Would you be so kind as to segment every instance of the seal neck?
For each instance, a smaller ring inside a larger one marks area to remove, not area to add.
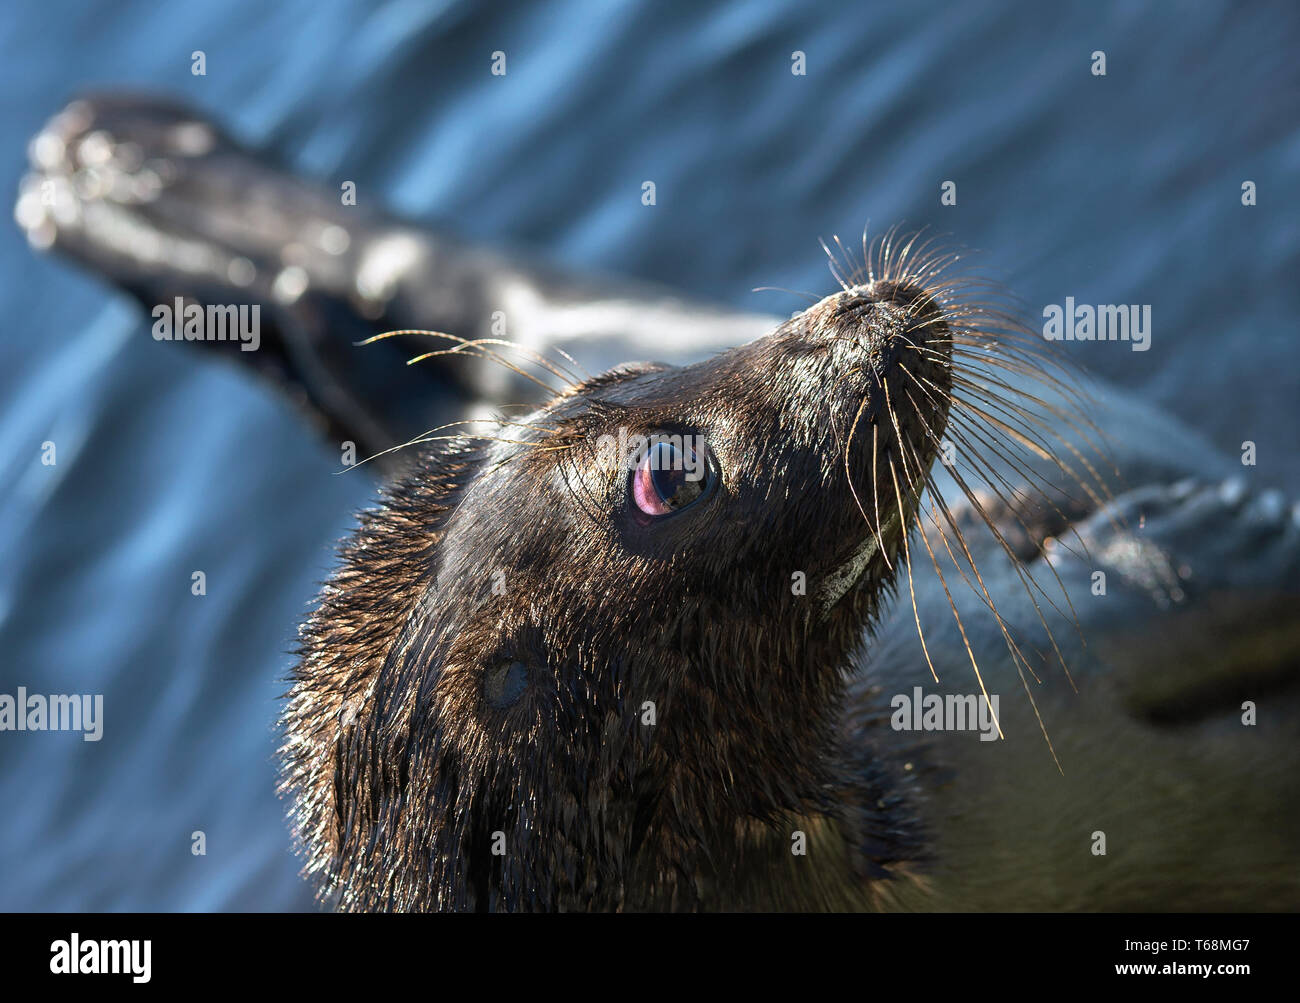
[[[700,814],[684,809],[680,800],[662,797],[639,848],[622,907],[633,910],[775,911],[856,911],[881,909],[902,896],[914,885],[924,854],[917,809],[912,800],[913,763],[896,762],[881,744],[878,725],[845,730],[835,748],[819,763],[825,781],[799,805],[765,814],[716,813],[706,826],[690,825]]]

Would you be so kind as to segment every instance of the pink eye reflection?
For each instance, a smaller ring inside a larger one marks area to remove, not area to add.
[[[640,511],[649,516],[660,516],[668,514],[672,510],[663,500],[653,482],[651,464],[643,460],[635,471],[632,480],[632,493],[634,502]]]
[[[692,465],[685,464],[680,450],[670,443],[662,442],[654,445],[641,459],[630,480],[629,489],[634,504],[642,515],[654,518],[665,516],[687,507],[703,495],[707,479],[707,467],[701,467],[696,459],[696,452],[691,450]]]

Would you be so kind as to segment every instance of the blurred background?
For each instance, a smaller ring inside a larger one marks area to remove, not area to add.
[[[816,238],[927,223],[953,236],[1021,298],[1034,325],[1049,302],[1152,304],[1153,347],[1067,345],[1076,361],[1175,414],[1233,457],[1247,438],[1259,444],[1259,466],[1243,469],[1252,486],[1297,493],[1297,318],[1300,314],[1300,9],[1293,3],[1104,4],[771,2],[718,6],[556,1],[542,4],[257,2],[79,4],[22,0],[0,21],[0,191],[16,193],[29,138],[70,99],[89,89],[142,89],[184,99],[293,170],[331,183],[354,179],[361,197],[481,241],[531,248],[569,265],[651,279],[749,311],[791,312],[799,298],[751,289],[769,284],[823,294],[833,285]],[[365,473],[334,477],[339,461],[272,392],[226,361],[151,340],[147,318],[127,297],[61,259],[36,255],[10,218],[0,238],[0,692],[104,693],[104,739],[90,744],[74,733],[0,734],[0,910],[312,909],[275,790],[275,723],[297,625],[330,565],[333,545],[375,488]],[[958,205],[940,206],[942,181],[956,181]],[[206,571],[207,596],[190,595],[192,570]],[[490,75],[491,53],[507,52],[508,75]],[[207,76],[191,76],[190,53],[206,52]],[[1106,51],[1107,76],[1090,74],[1091,52]],[[1244,180],[1258,185],[1258,206],[1240,205]],[[657,182],[657,207],[639,201],[645,179]],[[790,74],[792,51],[806,52],[807,76]],[[57,466],[40,464],[43,441],[57,443]],[[193,831],[206,832],[207,855],[191,855]]]

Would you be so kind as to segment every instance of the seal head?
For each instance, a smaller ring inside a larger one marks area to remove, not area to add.
[[[868,781],[844,775],[840,725],[847,667],[893,581],[904,536],[948,419],[953,339],[938,301],[915,285],[875,278],[828,296],[765,337],[689,367],[631,364],[570,387],[531,415],[427,450],[362,521],[302,635],[302,655],[285,718],[286,787],[294,794],[297,831],[325,895],[344,909],[699,908],[736,904],[744,872],[778,845],[788,855],[792,819],[841,843],[846,874],[879,875],[904,854],[884,821],[863,820],[881,799]],[[844,834],[865,825],[876,850],[860,855],[861,838]]]

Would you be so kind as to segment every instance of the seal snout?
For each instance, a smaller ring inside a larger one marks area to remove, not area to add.
[[[865,577],[883,575],[892,565],[946,431],[953,390],[952,359],[953,335],[938,299],[920,283],[879,279],[844,287],[806,311],[800,336],[804,349],[823,354],[824,365],[813,386],[802,391],[826,422],[826,464],[840,474],[826,485],[821,501],[830,517],[824,524],[834,529],[824,537],[836,542],[828,559],[833,571],[828,574],[820,597],[824,616]]]
[[[923,427],[913,443],[921,455],[929,454],[924,429],[940,433],[945,423],[951,391],[952,338],[943,312],[934,296],[918,285],[900,281],[878,280],[848,287],[823,299],[804,314],[804,338],[827,349],[833,366],[823,376],[830,384],[825,387],[833,413],[852,407],[855,422],[881,422],[900,435],[918,422]]]
[[[902,349],[928,349],[946,356],[950,342],[940,309],[930,294],[916,285],[878,280],[854,286],[825,298],[810,310],[813,330],[840,337],[851,336],[861,348],[869,352],[889,352],[895,355]]]

